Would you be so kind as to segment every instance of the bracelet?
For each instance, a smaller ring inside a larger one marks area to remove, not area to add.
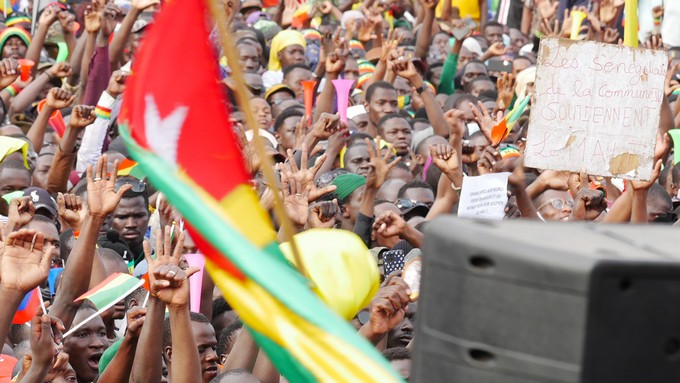
[[[12,96],[10,97],[14,97],[22,91],[23,90],[14,84],[11,84],[4,89],[5,90]]]
[[[45,71],[44,74],[48,77],[50,81],[54,79],[54,77],[55,76],[51,75],[49,71]]]
[[[418,94],[420,94],[427,88],[425,84],[424,84],[419,87],[415,89]]]
[[[460,194],[460,193],[462,189],[462,187],[457,187],[452,181],[451,185],[452,189],[459,194]]]

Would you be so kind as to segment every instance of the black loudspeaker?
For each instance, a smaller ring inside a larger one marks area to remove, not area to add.
[[[548,223],[529,221],[478,221],[445,217],[432,222],[427,226],[424,244],[424,261],[416,326],[412,381],[424,383],[452,382],[457,383],[668,383],[680,381],[680,229],[671,227],[653,226]]]

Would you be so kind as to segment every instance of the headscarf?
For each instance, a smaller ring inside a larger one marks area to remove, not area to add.
[[[346,23],[351,20],[356,19],[360,19],[365,20],[366,18],[362,12],[357,10],[351,10],[343,13],[341,20],[341,24],[343,28],[346,28]]]
[[[287,47],[293,45],[300,45],[304,48],[306,48],[306,41],[304,37],[300,32],[293,30],[283,30],[276,35],[272,40],[270,53],[268,67],[268,71],[278,71],[282,69],[281,64],[278,57],[278,53],[285,49]]]
[[[522,71],[517,75],[516,80],[516,84],[515,91],[518,100],[524,98],[527,93],[527,85],[530,83],[535,82],[536,74],[536,67],[532,66]]]

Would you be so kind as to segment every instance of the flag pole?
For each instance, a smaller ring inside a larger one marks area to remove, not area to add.
[[[272,160],[267,156],[264,144],[260,135],[254,115],[249,105],[249,99],[244,80],[244,73],[239,63],[235,47],[231,39],[225,14],[221,12],[216,0],[205,0],[218,27],[223,51],[229,64],[231,71],[230,77],[234,82],[236,99],[238,104],[245,116],[247,126],[253,130],[253,140],[256,153],[260,160],[262,173],[272,192],[274,200],[274,211],[283,231],[284,239],[290,243],[292,252],[299,272],[311,282],[311,278],[308,274],[301,257],[294,236],[296,232],[284,208],[282,198],[277,186],[277,180],[274,173]]]

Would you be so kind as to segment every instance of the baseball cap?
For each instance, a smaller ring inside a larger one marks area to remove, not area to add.
[[[269,103],[269,98],[274,94],[280,91],[285,91],[289,93],[294,97],[296,96],[294,91],[288,86],[284,84],[278,84],[273,86],[267,90],[264,97],[267,102]]]
[[[429,208],[426,204],[408,199],[400,198],[395,204],[400,210],[406,221],[415,216],[426,217],[429,212]]]
[[[36,187],[31,187],[24,189],[24,196],[30,196],[36,210],[36,214],[40,214],[46,216],[50,218],[55,218],[58,216],[58,212],[57,205],[55,201],[46,190]]]

